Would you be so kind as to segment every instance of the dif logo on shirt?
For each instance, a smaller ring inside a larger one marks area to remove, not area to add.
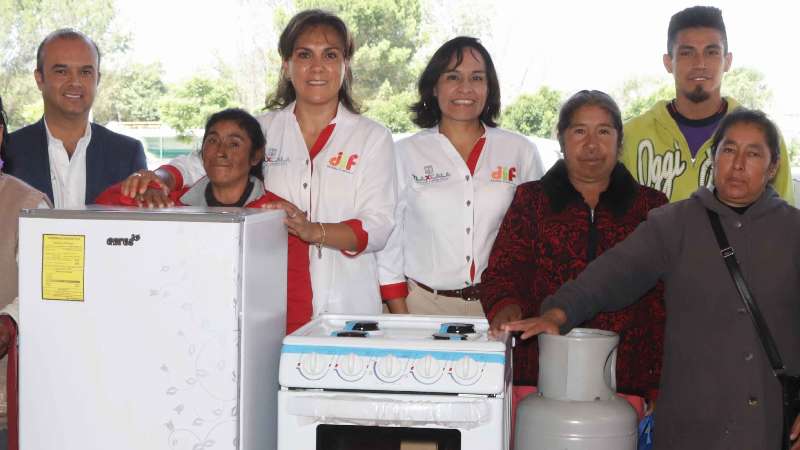
[[[350,173],[353,169],[357,162],[359,155],[354,153],[352,154],[346,154],[343,152],[338,152],[336,155],[329,159],[328,163],[328,167],[338,170]]]
[[[516,177],[516,167],[509,167],[505,168],[499,165],[496,169],[491,172],[491,177],[492,181],[502,182],[509,183],[513,183],[513,181]]]

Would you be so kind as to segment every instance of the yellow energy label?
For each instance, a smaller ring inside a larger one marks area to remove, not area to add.
[[[66,235],[44,234],[42,245],[42,298],[48,300],[73,301],[84,301],[85,243],[85,235]]]

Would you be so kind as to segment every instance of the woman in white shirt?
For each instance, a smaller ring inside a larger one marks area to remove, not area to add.
[[[483,315],[480,300],[480,276],[487,265],[490,251],[505,212],[511,202],[517,185],[540,178],[543,173],[542,163],[535,145],[525,137],[496,127],[496,119],[500,111],[500,95],[498,78],[489,53],[476,38],[459,36],[447,42],[436,51],[418,81],[420,100],[412,106],[415,123],[425,129],[397,143],[398,203],[395,215],[396,225],[385,250],[379,254],[382,298],[397,301],[405,297],[408,311],[417,314]]]
[[[314,315],[326,312],[374,314],[380,312],[381,305],[375,252],[383,248],[392,229],[396,194],[394,150],[391,135],[386,128],[360,115],[351,95],[352,77],[350,63],[355,49],[352,37],[343,21],[333,14],[319,10],[305,10],[293,17],[280,36],[279,51],[283,62],[277,91],[267,102],[268,112],[258,118],[267,139],[264,172],[265,188],[288,201],[268,206],[287,211],[286,223],[290,233],[309,243]],[[140,195],[142,204],[167,202],[156,189],[146,189],[156,175],[172,189],[176,184],[193,183],[204,174],[200,157],[193,155],[174,160],[157,171],[131,175],[123,191],[132,196]]]

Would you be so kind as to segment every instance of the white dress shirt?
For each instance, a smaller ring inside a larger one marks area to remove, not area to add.
[[[536,146],[522,135],[496,128],[485,127],[485,142],[472,174],[463,158],[445,135],[439,133],[438,128],[426,129],[397,143],[398,201],[395,220],[396,225],[385,250],[379,253],[380,278],[382,287],[395,286],[409,278],[441,290],[460,289],[480,282],[481,273],[486,269],[490,252],[505,213],[513,198],[517,185],[540,178],[543,174],[543,166]],[[470,276],[473,263],[475,268],[474,279]]]
[[[333,122],[335,128],[326,143],[312,161],[295,115],[294,103],[281,110],[269,112],[258,118],[267,139],[264,172],[266,189],[287,200],[308,213],[309,221],[335,223],[354,219],[359,220],[368,237],[365,250],[356,255],[323,246],[322,257],[318,258],[316,247],[310,246],[310,270],[312,282],[314,314],[326,313],[379,314],[381,309],[376,252],[384,247],[394,224],[393,214],[396,202],[396,190],[394,146],[390,132],[383,126],[367,118],[349,111],[340,104]],[[179,170],[185,185],[191,185],[205,174],[200,156],[196,152],[171,161],[170,165]]]
[[[52,135],[45,119],[45,125],[47,137],[51,181],[55,208],[66,209],[82,208],[85,204],[86,188],[86,152],[92,137],[91,125],[87,123],[84,135],[79,140],[71,158],[68,154],[62,141]]]

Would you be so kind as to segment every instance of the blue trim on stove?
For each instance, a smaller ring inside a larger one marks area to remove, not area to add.
[[[430,356],[436,359],[448,361],[456,361],[464,357],[469,357],[478,362],[501,364],[505,363],[505,354],[462,352],[435,351],[358,347],[323,346],[311,345],[285,345],[282,346],[281,353],[288,353],[307,354],[314,353],[335,356],[353,354],[360,356],[378,358],[388,356],[394,356],[399,358],[420,359]]]

